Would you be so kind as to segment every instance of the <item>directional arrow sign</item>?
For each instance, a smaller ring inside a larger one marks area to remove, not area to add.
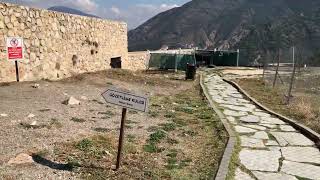
[[[102,94],[102,95],[106,101],[108,103],[120,106],[125,108],[137,110],[137,111],[148,112],[148,107],[149,101],[147,96],[134,94],[129,92],[124,91],[114,88],[109,88],[103,93]]]

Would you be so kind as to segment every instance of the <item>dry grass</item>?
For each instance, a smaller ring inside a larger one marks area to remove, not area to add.
[[[236,82],[252,96],[260,102],[269,108],[277,112],[286,116],[294,119],[304,124],[320,134],[320,110],[318,105],[319,97],[315,96],[308,97],[307,92],[296,94],[292,101],[290,105],[286,105],[284,96],[283,92],[287,92],[282,89],[278,88],[273,89],[268,85],[264,83],[262,79],[240,79]]]

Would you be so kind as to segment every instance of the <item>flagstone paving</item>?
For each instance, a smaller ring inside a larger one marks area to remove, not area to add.
[[[205,76],[204,82],[211,99],[224,114],[239,136],[241,143],[241,150],[239,154],[239,160],[241,165],[236,169],[235,176],[236,180],[250,179],[267,180],[277,179],[282,180],[313,179],[320,180],[320,150],[316,148],[315,143],[288,124],[257,107],[249,101],[232,86],[223,81],[221,77],[215,74]]]

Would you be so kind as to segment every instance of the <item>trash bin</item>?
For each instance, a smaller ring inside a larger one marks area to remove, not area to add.
[[[186,80],[193,79],[191,80],[195,80],[196,72],[196,65],[192,64],[187,64],[186,75]]]

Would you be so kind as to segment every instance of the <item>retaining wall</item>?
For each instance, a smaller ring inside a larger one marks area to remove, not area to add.
[[[7,82],[15,80],[15,69],[14,62],[7,61],[5,38],[15,36],[24,37],[24,60],[19,63],[20,69],[20,79],[23,81],[33,81],[43,79],[55,80],[86,72],[91,72],[103,70],[110,68],[110,62],[111,58],[122,57],[122,67],[126,69],[138,69],[138,67],[133,67],[134,62],[130,62],[128,55],[127,27],[126,23],[73,15],[44,10],[37,9],[5,3],[0,3],[0,82]]]

